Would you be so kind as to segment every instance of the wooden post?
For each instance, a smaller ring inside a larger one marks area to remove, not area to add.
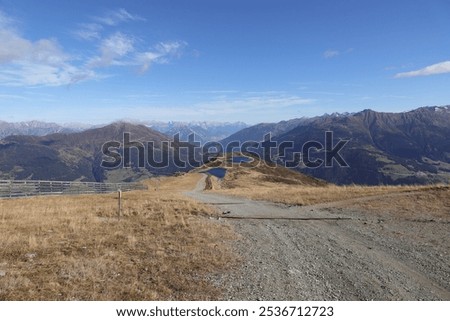
[[[120,218],[121,214],[121,206],[122,192],[120,188],[118,191],[118,218]]]

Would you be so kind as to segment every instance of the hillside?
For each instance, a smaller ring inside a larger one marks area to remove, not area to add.
[[[126,123],[115,123],[104,127],[92,129],[77,133],[64,134],[60,133],[40,137],[34,136],[9,136],[0,141],[0,179],[24,179],[102,181],[131,181],[151,176],[155,174],[169,174],[179,171],[188,170],[188,168],[182,169],[176,168],[170,160],[170,166],[163,168],[139,168],[139,161],[136,148],[131,150],[130,168],[125,169],[121,166],[114,169],[106,169],[100,166],[103,156],[101,149],[104,143],[112,141],[123,142],[123,133],[130,133],[131,141],[154,142],[154,149],[155,159],[161,159],[161,141],[170,141],[169,137],[142,125],[134,125]],[[123,156],[123,148],[119,151]]]
[[[243,129],[233,134],[228,137],[221,140],[221,143],[225,146],[229,143],[235,141],[241,142],[248,141],[261,141],[266,134],[270,132],[272,136],[277,136],[295,128],[297,126],[311,122],[315,118],[299,118],[275,123],[262,123],[249,127]]]
[[[278,144],[288,141],[295,142],[295,148],[287,151],[286,157],[279,159],[280,163],[293,158],[293,152],[300,152],[304,143],[310,141],[317,141],[324,145],[325,131],[332,131],[334,135],[333,147],[341,139],[350,141],[342,150],[341,154],[350,167],[346,168],[337,166],[327,168],[323,166],[313,169],[300,165],[297,169],[303,172],[328,181],[339,184],[365,184],[369,185],[386,184],[411,184],[446,183],[450,182],[450,125],[450,107],[424,107],[409,112],[399,113],[383,113],[367,110],[355,114],[335,115],[327,115],[315,118],[282,132],[276,132],[273,138]],[[260,135],[251,138],[260,142],[263,138],[264,131],[276,128],[277,124],[269,125],[257,125],[234,134],[240,141],[244,141],[245,131]],[[324,157],[323,152],[318,152],[313,157]]]

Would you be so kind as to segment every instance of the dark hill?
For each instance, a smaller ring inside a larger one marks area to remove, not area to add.
[[[347,116],[326,117],[317,120],[305,126],[300,126],[276,138],[277,141],[293,140],[298,146],[309,140],[323,141],[323,132],[328,131],[334,132],[334,145],[340,139],[350,140],[341,153],[349,166],[348,168],[339,167],[336,163],[331,168],[321,167],[314,169],[303,168],[302,171],[338,184],[407,184],[448,183],[450,179],[450,109],[444,108],[432,108],[421,108],[407,113],[381,113],[370,110]]]
[[[315,118],[299,118],[286,121],[282,121],[278,123],[262,123],[243,129],[224,139],[219,142],[225,147],[229,143],[235,141],[241,142],[248,141],[261,141],[266,134],[269,133],[274,137],[284,133],[302,124],[306,124],[312,121]]]
[[[171,174],[177,171],[187,170],[190,168],[180,169],[172,164],[164,168],[140,167],[137,148],[131,150],[130,168],[118,167],[110,170],[100,166],[103,159],[102,148],[104,143],[112,141],[123,142],[123,133],[130,133],[130,141],[139,141],[143,143],[154,142],[153,151],[157,160],[162,158],[162,141],[169,141],[168,137],[143,125],[134,125],[122,122],[112,124],[101,128],[91,129],[82,132],[66,134],[58,133],[40,137],[36,136],[9,136],[0,141],[0,178],[9,179],[71,180],[97,181],[130,181],[156,174]],[[123,156],[123,148],[118,150]]]

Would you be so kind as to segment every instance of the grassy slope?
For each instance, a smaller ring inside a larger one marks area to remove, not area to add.
[[[207,281],[206,275],[225,269],[236,259],[226,242],[235,237],[229,226],[207,218],[214,210],[182,196],[181,192],[192,189],[200,178],[200,174],[188,174],[183,176],[149,181],[149,192],[132,192],[124,194],[123,217],[117,220],[117,195],[57,197],[41,197],[11,200],[0,200],[0,269],[5,275],[0,274],[0,300],[152,300],[183,299],[215,299],[221,292]],[[211,189],[216,192],[297,205],[307,205],[347,200],[339,206],[363,208],[375,213],[387,212],[407,216],[413,213],[422,213],[417,219],[448,219],[450,214],[450,188],[446,186],[435,187],[389,186],[370,187],[354,186],[340,187],[295,174],[289,171],[262,167],[254,169],[240,167],[231,169],[221,184],[211,179]],[[367,201],[364,197],[380,196]]]
[[[229,227],[207,217],[213,213],[211,209],[182,196],[180,192],[194,187],[200,176],[196,174],[181,177],[150,181],[150,191],[124,193],[122,218],[117,220],[117,195],[41,197],[0,201],[0,269],[5,275],[0,277],[0,300],[121,300],[214,299],[220,291],[205,280],[209,272],[224,269],[235,258],[225,245],[226,240],[234,237]]]
[[[212,189],[216,192],[259,200],[264,200],[293,205],[311,205],[332,202],[348,201],[345,206],[357,205],[368,210],[377,211],[389,211],[405,215],[413,211],[426,213],[436,217],[448,217],[450,213],[450,187],[442,185],[438,186],[360,186],[356,185],[338,186],[331,184],[325,184],[321,181],[313,181],[306,176],[301,177],[296,173],[282,168],[274,169],[261,164],[256,168],[250,169],[243,167],[229,168],[227,174],[221,183],[214,179]],[[375,197],[375,199],[363,200],[369,197]]]

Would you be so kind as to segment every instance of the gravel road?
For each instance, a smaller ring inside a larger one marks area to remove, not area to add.
[[[224,289],[223,300],[450,300],[450,222],[408,220],[369,213],[359,210],[345,208],[345,204],[322,205],[294,207],[221,195],[203,191],[204,179],[202,179],[195,190],[185,194],[190,197],[217,207],[222,215],[221,221],[231,225],[240,237],[231,244],[242,259],[240,266],[224,274],[212,276],[214,282]]]

